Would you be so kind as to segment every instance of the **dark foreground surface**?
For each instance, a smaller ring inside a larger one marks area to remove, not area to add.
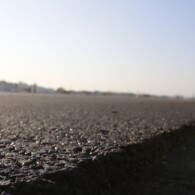
[[[142,174],[137,180],[133,180],[127,181],[117,187],[113,187],[110,191],[105,194],[108,195],[119,195],[117,194],[130,195],[170,195],[174,194],[181,195],[195,195],[195,142],[193,138],[192,140],[187,143],[180,146],[175,149],[162,159],[152,164],[149,168],[145,170]]]
[[[108,193],[116,186],[125,181],[129,181],[138,183],[142,177],[143,172],[154,162],[166,156],[170,150],[186,142],[189,138],[194,136],[194,123],[192,123],[195,117],[195,105],[192,101],[180,100],[136,99],[128,97],[75,96],[11,95],[0,95],[0,188],[1,194],[73,194],[103,194]],[[120,194],[119,189],[115,193]]]

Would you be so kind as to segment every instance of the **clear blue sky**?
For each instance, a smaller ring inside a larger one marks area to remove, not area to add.
[[[61,86],[67,89],[84,90],[92,90],[113,91],[175,95],[180,94],[186,96],[195,95],[195,0],[16,0],[0,0],[0,79],[14,82],[23,81],[31,84],[35,82],[40,85],[56,88]]]

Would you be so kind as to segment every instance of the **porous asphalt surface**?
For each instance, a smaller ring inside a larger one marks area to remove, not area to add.
[[[182,100],[150,98],[137,98],[117,96],[95,96],[73,95],[49,95],[7,94],[0,94],[0,193],[5,195],[24,194],[93,194],[102,194],[130,175],[135,178],[140,171],[149,164],[162,156],[174,146],[181,143],[184,139],[186,130],[186,135],[192,132],[192,123],[195,118],[195,105],[193,101],[189,100]]]

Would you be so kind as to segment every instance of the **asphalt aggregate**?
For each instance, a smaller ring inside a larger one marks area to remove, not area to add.
[[[109,171],[117,174],[111,177],[120,177],[116,171],[118,164],[123,163],[125,154],[123,148],[138,144],[142,144],[145,140],[149,140],[157,136],[171,133],[179,129],[184,125],[188,126],[194,121],[195,115],[195,103],[191,100],[181,99],[137,98],[124,96],[61,95],[15,94],[0,94],[0,193],[5,195],[22,194],[62,194],[90,194],[94,190],[95,194],[102,194],[94,186],[96,184],[89,184],[97,174],[95,183],[101,183],[102,189],[110,188],[117,183],[117,178],[111,182],[101,170],[102,164],[109,164],[115,158],[115,166]],[[78,183],[74,190],[73,182]],[[82,190],[80,185],[85,185],[85,189]],[[91,165],[90,174],[87,171]],[[98,181],[103,178],[108,181]],[[109,167],[105,166],[104,172]],[[121,175],[125,175],[122,171]],[[82,177],[86,175],[86,179]]]

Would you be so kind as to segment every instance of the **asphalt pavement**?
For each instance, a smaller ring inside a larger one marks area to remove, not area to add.
[[[0,191],[3,194],[23,194],[28,192],[28,194],[66,194],[102,194],[108,192],[115,186],[130,178],[139,178],[141,172],[154,161],[161,158],[171,149],[184,142],[193,132],[195,113],[195,105],[193,101],[189,100],[160,99],[156,98],[136,98],[125,96],[96,96],[74,95],[58,95],[0,94]]]

